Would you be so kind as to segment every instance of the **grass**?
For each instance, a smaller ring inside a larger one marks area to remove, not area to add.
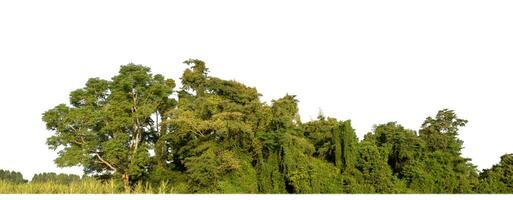
[[[163,182],[155,188],[149,184],[138,183],[133,187],[132,191],[125,191],[122,185],[114,181],[103,182],[92,179],[86,179],[78,182],[74,182],[70,184],[62,184],[50,182],[48,183],[26,183],[16,184],[0,180],[0,194],[126,194],[130,193],[135,194],[164,194],[175,193],[172,187],[168,186],[167,182]]]

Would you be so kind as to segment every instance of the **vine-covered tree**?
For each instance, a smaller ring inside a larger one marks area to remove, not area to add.
[[[476,192],[483,193],[513,193],[513,154],[506,154],[501,157],[499,163],[495,165],[490,169],[486,169],[479,175],[479,179],[480,183],[479,184]]]

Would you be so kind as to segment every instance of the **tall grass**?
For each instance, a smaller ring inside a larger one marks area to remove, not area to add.
[[[22,183],[18,184],[0,180],[0,194],[120,194],[133,193],[140,194],[144,193],[148,194],[152,194],[159,193],[157,194],[173,193],[173,188],[169,186],[167,182],[163,182],[155,188],[150,184],[139,183],[134,186],[131,191],[125,191],[120,183],[113,181],[102,182],[94,179],[85,179],[78,182],[74,182],[68,185],[51,182],[47,183]]]

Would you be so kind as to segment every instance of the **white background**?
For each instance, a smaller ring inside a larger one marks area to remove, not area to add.
[[[159,73],[177,80],[186,66],[181,62],[191,57],[206,61],[212,75],[227,79],[233,79],[257,88],[266,102],[289,93],[298,96],[302,121],[314,120],[321,109],[325,115],[342,119],[351,119],[360,139],[376,124],[396,121],[408,128],[417,130],[425,118],[444,108],[454,109],[461,118],[468,119],[470,123],[460,132],[465,148],[462,153],[481,169],[492,167],[503,153],[513,152],[511,120],[513,105],[511,69],[513,62],[513,3],[509,1],[440,0],[420,1],[407,0],[377,1],[360,0],[356,1],[240,1],[101,1],[46,1],[2,0],[0,7],[0,169],[21,171],[28,180],[35,173],[52,171],[81,174],[80,168],[59,169],[53,163],[56,153],[47,149],[45,141],[52,133],[46,130],[41,120],[41,113],[61,103],[67,103],[69,92],[83,86],[89,77],[99,77],[107,79],[117,74],[120,65],[132,62],[151,67],[154,73]]]

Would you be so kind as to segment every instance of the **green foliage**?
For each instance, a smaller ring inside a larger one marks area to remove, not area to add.
[[[74,182],[76,182],[80,181],[80,177],[78,175],[68,174],[57,174],[52,172],[50,173],[45,173],[35,174],[32,179],[30,183],[51,183],[49,182],[60,184],[68,185]]]
[[[254,167],[252,166],[250,158],[240,158],[237,169],[228,174],[220,180],[217,184],[218,190],[217,192],[222,193],[258,193],[257,178],[257,173]]]
[[[185,159],[185,166],[187,169],[189,183],[191,187],[191,192],[214,192],[217,190],[216,186],[219,180],[231,172],[240,169],[240,163],[233,152],[221,149],[210,143],[204,143],[203,145],[194,150],[199,151],[198,155],[189,157]]]
[[[394,193],[394,178],[392,175],[392,171],[387,164],[387,160],[386,155],[383,154],[376,145],[370,142],[364,141],[359,145],[358,151],[358,155],[356,164],[356,168],[361,172],[361,176],[358,183],[364,188],[364,193]]]
[[[19,172],[4,170],[0,169],[0,181],[2,181],[15,184],[24,183],[28,182],[26,181],[28,180],[23,179],[23,177],[21,173]]]
[[[444,109],[438,112],[435,118],[428,117],[422,125],[419,135],[426,143],[426,147],[429,151],[433,152],[439,150],[457,155],[459,155],[462,148],[463,141],[457,139],[459,127],[463,127],[469,121],[457,118],[456,114],[452,110]]]
[[[356,157],[356,147],[358,143],[358,140],[349,120],[347,121],[338,121],[333,118],[326,118],[323,116],[319,116],[317,120],[306,123],[303,126],[304,136],[308,138],[315,147],[315,151],[314,156],[321,158],[333,163],[336,166],[342,171],[343,171],[349,168],[354,168]]]
[[[273,117],[272,118],[270,126],[271,130],[291,129],[297,124],[301,122],[298,113],[298,108],[297,103],[298,101],[295,97],[295,95],[287,95],[277,100],[273,100],[271,108]]]
[[[45,112],[42,117],[48,129],[55,133],[47,141],[50,148],[58,151],[59,157],[55,161],[60,167],[81,165],[88,176],[96,177],[79,180],[72,176],[49,174],[41,174],[34,176],[32,183],[15,185],[0,181],[0,191],[13,191],[23,193],[73,193],[77,192],[114,193],[122,192],[143,193],[474,193],[513,193],[513,156],[509,154],[503,156],[500,163],[480,174],[470,160],[461,156],[462,142],[458,137],[458,130],[468,122],[457,117],[454,111],[446,109],[439,111],[435,117],[428,117],[418,131],[409,130],[394,122],[378,125],[359,142],[350,120],[343,121],[321,115],[315,120],[303,123],[299,116],[298,98],[288,94],[269,103],[260,102],[260,95],[256,89],[232,80],[225,80],[208,75],[209,70],[203,61],[191,59],[183,62],[191,67],[183,72],[181,79],[182,86],[176,92],[174,81],[158,74],[153,76],[147,67],[132,64],[121,66],[119,73],[110,80],[95,78],[89,79],[84,87],[71,92],[69,105],[61,104]],[[2,179],[10,180],[14,178],[3,178],[7,172],[0,171]],[[175,93],[178,99],[170,98]]]
[[[490,169],[485,169],[479,176],[479,184],[477,188],[477,192],[482,193],[513,193],[513,154],[506,154],[502,156],[501,155],[501,159],[499,163],[495,165]]]
[[[283,171],[283,168],[281,164],[281,157],[280,153],[276,152],[267,153],[269,154],[264,158],[261,152],[259,152],[257,164],[256,168],[257,176],[258,191],[262,193],[287,193]]]
[[[468,120],[459,119],[453,110],[443,109],[437,113],[435,118],[428,117],[423,124],[419,133],[420,138],[422,138],[426,145],[426,149],[421,157],[424,159],[424,168],[432,180],[431,188],[434,188],[427,192],[442,193],[471,193],[478,181],[477,178],[478,176],[476,167],[470,163],[470,159],[461,157],[461,151],[463,143],[457,136],[459,128],[465,126]]]
[[[477,171],[468,159],[461,157],[461,152],[462,141],[457,138],[459,127],[465,125],[466,120],[458,119],[453,111],[444,109],[438,112],[435,118],[428,117],[424,123],[418,136],[413,130],[408,130],[393,122],[377,126],[373,133],[366,135],[365,140],[374,142],[387,156],[387,162],[394,174],[402,184],[406,184],[407,188],[404,192],[429,193],[472,193],[477,183]]]
[[[380,125],[375,127],[374,133],[366,136],[365,140],[373,141],[384,152],[386,152],[387,162],[390,166],[395,175],[400,178],[404,178],[404,167],[412,163],[415,159],[419,157],[425,148],[424,142],[418,137],[414,131],[406,129],[400,125],[394,122],[391,122],[386,124]]]

